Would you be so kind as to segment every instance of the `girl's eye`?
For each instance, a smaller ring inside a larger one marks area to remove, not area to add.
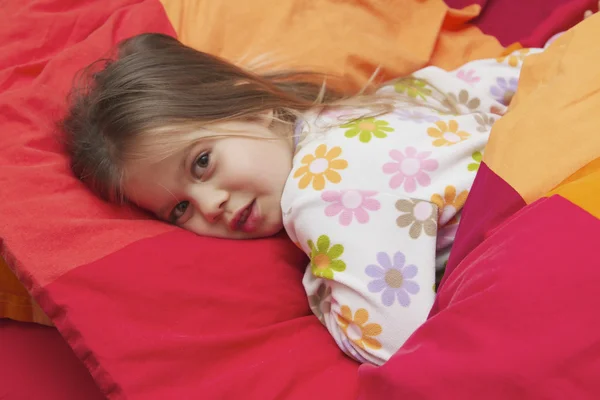
[[[173,209],[170,215],[169,219],[172,223],[176,223],[185,213],[189,205],[189,201],[183,201],[179,203],[173,208]]]
[[[210,165],[210,153],[208,152],[204,152],[198,156],[194,162],[192,169],[193,169],[193,174],[198,177],[202,177]]]
[[[198,157],[196,161],[196,165],[202,168],[207,168],[209,165],[210,160],[210,156],[209,153],[203,153]]]

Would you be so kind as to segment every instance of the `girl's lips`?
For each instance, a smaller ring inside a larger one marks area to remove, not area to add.
[[[260,209],[255,199],[250,205],[248,215],[244,223],[240,225],[241,230],[247,233],[253,232],[257,230],[259,226],[261,220],[261,216]]]
[[[241,230],[245,232],[251,232],[255,230],[260,214],[257,206],[256,205],[256,200],[253,201],[243,208],[238,211],[233,219],[230,223],[230,230],[237,231]]]

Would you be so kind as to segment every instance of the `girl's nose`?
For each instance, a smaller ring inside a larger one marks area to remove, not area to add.
[[[229,198],[229,194],[227,191],[206,185],[206,183],[204,183],[199,186],[205,186],[194,193],[196,205],[199,210],[208,222],[213,223],[219,220],[225,210],[225,206]]]

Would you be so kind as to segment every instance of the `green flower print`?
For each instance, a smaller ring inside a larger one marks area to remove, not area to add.
[[[409,97],[414,98],[420,97],[422,100],[426,100],[426,97],[431,95],[432,93],[431,89],[427,88],[427,82],[423,80],[416,78],[411,77],[402,79],[393,85],[396,92],[401,93],[406,93]]]
[[[321,235],[317,240],[316,247],[312,240],[308,240],[307,242],[310,249],[310,259],[311,271],[314,276],[332,280],[335,272],[343,272],[346,268],[346,263],[338,258],[344,253],[344,247],[339,244],[334,244],[332,247],[330,239],[327,235]]]
[[[475,161],[467,165],[468,172],[469,171],[473,172],[478,171],[482,160],[482,153],[479,151],[477,151],[472,154],[472,159]]]
[[[373,117],[366,118],[363,118],[341,125],[341,128],[346,128],[345,136],[348,138],[353,138],[358,135],[360,141],[367,144],[372,138],[373,136],[377,138],[383,138],[387,137],[386,132],[393,132],[394,128],[390,127],[388,122],[384,120],[377,120]]]

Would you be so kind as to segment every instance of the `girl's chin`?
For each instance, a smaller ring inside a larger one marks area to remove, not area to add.
[[[276,235],[280,233],[283,229],[283,225],[281,223],[280,225],[276,225],[263,228],[254,232],[245,233],[245,236],[241,239],[257,239],[271,237]]]

